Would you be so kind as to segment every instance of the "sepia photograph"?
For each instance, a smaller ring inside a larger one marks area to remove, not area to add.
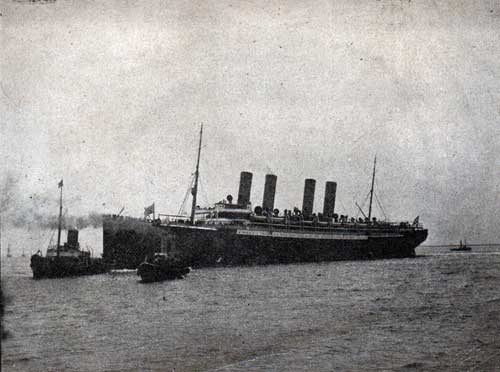
[[[77,372],[410,371],[500,371],[500,2],[496,0],[268,0],[0,0],[0,160],[1,340],[1,372]]]

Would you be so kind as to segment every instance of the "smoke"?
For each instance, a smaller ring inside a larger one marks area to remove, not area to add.
[[[16,214],[10,221],[13,226],[27,228],[35,227],[43,229],[56,229],[58,226],[58,215],[46,215],[38,213],[31,214]],[[65,215],[62,216],[61,224],[63,229],[74,228],[79,229],[88,228],[86,227],[99,228],[102,224],[102,219],[101,215],[95,212],[92,212],[85,216]]]
[[[43,193],[38,193],[25,196],[19,191],[19,179],[11,172],[7,172],[2,178],[0,186],[0,212],[2,216],[2,224],[29,229],[33,228],[46,229],[55,229],[58,225],[58,215],[59,201],[57,198]],[[97,228],[102,225],[102,218],[100,214],[96,212],[91,212],[86,215],[70,215],[63,211],[62,223],[62,227],[66,229],[71,228],[83,229],[88,227]],[[72,200],[67,200],[70,204]]]

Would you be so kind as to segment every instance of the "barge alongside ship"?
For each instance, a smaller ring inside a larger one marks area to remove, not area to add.
[[[316,180],[305,179],[302,209],[286,210],[282,213],[273,207],[277,180],[276,175],[266,175],[262,206],[252,209],[250,199],[253,173],[241,172],[237,203],[232,204],[232,196],[208,209],[200,209],[196,204],[202,131],[200,131],[200,146],[198,150],[198,159],[192,191],[193,200],[190,218],[180,216],[160,215],[151,221],[114,216],[105,216],[103,220],[103,258],[109,263],[114,263],[117,268],[135,268],[149,255],[160,252],[179,257],[188,265],[195,268],[224,265],[224,266],[282,264],[291,263],[414,257],[416,247],[426,239],[428,232],[416,219],[413,223],[405,222],[392,223],[379,221],[371,216],[375,167],[373,172],[369,211],[365,218],[354,219],[335,214],[336,182],[326,182],[324,203],[322,213],[313,213]]]

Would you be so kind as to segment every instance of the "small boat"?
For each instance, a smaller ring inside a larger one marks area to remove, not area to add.
[[[164,253],[155,253],[153,257],[151,258],[146,257],[145,261],[138,266],[137,273],[141,278],[141,282],[146,283],[155,282],[167,280],[182,279],[189,273],[191,269],[181,261],[172,257],[168,256]]]
[[[462,243],[461,239],[459,244],[460,245],[453,248],[450,248],[450,251],[459,252],[466,252],[471,251],[471,247],[469,246],[467,246],[466,242]]]

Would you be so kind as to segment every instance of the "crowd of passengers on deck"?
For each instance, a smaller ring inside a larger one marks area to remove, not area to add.
[[[317,226],[348,225],[360,225],[385,226],[389,223],[378,221],[376,217],[370,219],[365,216],[365,218],[359,217],[357,218],[346,215],[339,215],[335,213],[326,216],[322,213],[313,213],[309,215],[305,214],[296,206],[292,210],[285,209],[282,214],[277,208],[271,210],[262,208],[261,206],[255,206],[253,213],[243,214],[230,210],[232,209],[220,210],[210,209],[203,219],[198,219],[195,224],[201,224],[205,222],[212,223],[222,219],[227,219],[236,221],[249,219],[253,222],[262,223],[274,223],[292,225],[301,225],[303,224]],[[401,222],[398,227],[411,227],[409,222]],[[190,220],[176,219],[175,223],[190,223]],[[215,204],[224,205],[232,205],[224,200]],[[168,217],[166,221],[162,221],[158,218],[155,224],[168,223]],[[201,207],[197,206],[198,210]]]
[[[313,213],[309,215],[304,214],[299,208],[295,207],[291,210],[284,209],[284,211],[281,215],[279,209],[269,210],[258,206],[254,208],[254,213],[250,214],[250,219],[257,220],[263,220],[260,222],[271,222],[291,224],[309,223],[316,224],[324,224],[328,225],[333,224],[377,224],[379,223],[374,216],[370,221],[367,217],[363,219],[360,216],[358,219],[344,215],[339,215],[335,213],[332,215],[325,216],[321,213]],[[207,214],[207,220],[223,218],[242,218],[236,214],[235,214],[230,211],[213,211]]]

